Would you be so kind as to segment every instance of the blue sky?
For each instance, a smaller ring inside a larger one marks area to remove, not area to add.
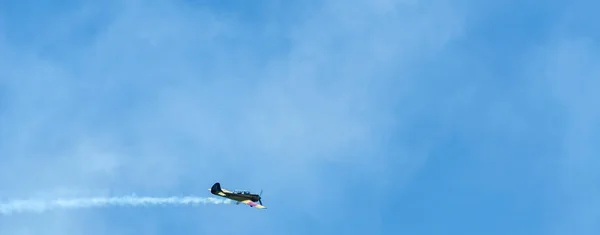
[[[26,1],[7,0],[0,2],[0,199],[127,195],[133,193],[152,196],[190,195],[209,196],[207,188],[218,179],[225,187],[264,191],[265,211],[230,205],[190,207],[104,208],[15,215],[0,219],[0,234],[326,234],[600,234],[599,147],[593,146],[600,141],[600,48],[596,9],[600,4],[581,1],[535,3],[531,1],[414,0],[234,1]]]

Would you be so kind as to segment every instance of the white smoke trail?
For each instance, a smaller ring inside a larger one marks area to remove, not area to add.
[[[24,213],[28,212],[39,213],[57,209],[66,209],[87,208],[96,207],[119,206],[130,206],[167,205],[188,205],[211,204],[231,204],[232,200],[207,197],[197,197],[193,196],[181,197],[140,197],[133,195],[134,196],[114,197],[104,197],[82,198],[65,199],[43,200],[16,200],[0,204],[0,214],[9,215],[16,213]]]

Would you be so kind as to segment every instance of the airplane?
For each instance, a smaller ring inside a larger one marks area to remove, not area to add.
[[[262,190],[260,194],[251,194],[249,191],[243,190],[230,191],[225,189],[222,189],[220,183],[216,182],[209,190],[212,194],[234,200],[238,202],[235,204],[243,203],[252,207],[260,209],[267,209],[262,204],[261,198]],[[255,203],[258,201],[260,203]]]

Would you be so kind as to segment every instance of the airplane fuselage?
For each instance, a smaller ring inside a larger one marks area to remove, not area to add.
[[[257,194],[243,193],[232,192],[221,188],[220,183],[215,183],[210,189],[211,193],[215,195],[223,197],[240,202],[243,201],[249,200],[253,202],[259,202],[261,199],[260,195]]]
[[[254,202],[258,202],[260,200],[260,196],[256,194],[242,194],[228,193],[224,192],[226,198],[233,200],[238,201],[250,200]],[[219,194],[214,194],[217,195]]]

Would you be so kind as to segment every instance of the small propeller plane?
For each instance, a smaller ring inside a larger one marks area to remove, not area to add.
[[[243,203],[250,206],[250,207],[254,207],[260,209],[266,209],[266,207],[262,205],[261,197],[262,193],[262,189],[260,194],[251,194],[249,191],[243,190],[230,191],[225,189],[222,189],[220,183],[216,182],[209,190],[212,194],[234,200],[238,202],[235,204]]]

